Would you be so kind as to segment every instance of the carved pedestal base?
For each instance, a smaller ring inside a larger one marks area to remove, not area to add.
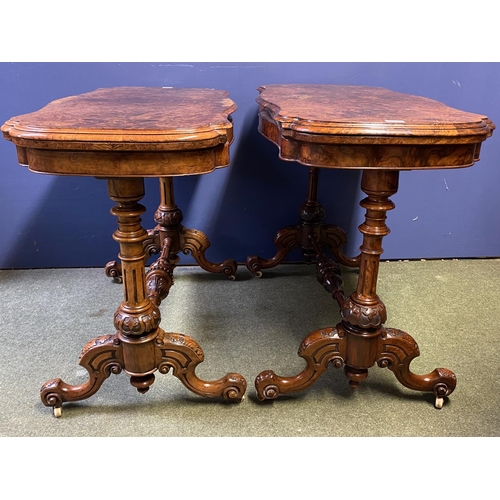
[[[86,399],[98,391],[105,379],[113,373],[117,374],[123,371],[130,376],[130,383],[141,393],[147,392],[155,379],[154,372],[167,373],[171,368],[174,375],[191,391],[205,397],[221,397],[233,401],[241,401],[246,388],[246,381],[240,374],[230,373],[217,381],[204,381],[195,376],[195,367],[204,360],[202,348],[191,338],[177,333],[166,333],[160,328],[161,314],[158,306],[167,295],[172,284],[172,249],[177,241],[168,234],[162,239],[160,258],[151,266],[146,276],[144,266],[148,245],[151,249],[151,233],[141,227],[141,216],[147,209],[138,203],[144,197],[144,183],[142,178],[117,178],[108,180],[108,192],[111,199],[118,203],[110,212],[117,217],[118,227],[112,236],[120,245],[120,274],[123,284],[124,298],[114,315],[115,334],[97,338],[88,343],[82,351],[79,362],[89,373],[89,380],[84,384],[72,386],[59,379],[50,380],[41,387],[41,398],[44,405],[53,407],[55,416],[61,416],[62,403]]]
[[[308,263],[315,260],[317,253],[313,241],[321,248],[326,247],[330,248],[336,260],[344,265],[354,267],[359,266],[359,257],[349,258],[342,253],[342,248],[347,241],[346,233],[337,226],[325,224],[323,220],[325,213],[324,207],[318,201],[317,196],[319,169],[312,166],[309,170],[308,194],[307,199],[299,209],[299,224],[287,226],[278,231],[273,242],[279,251],[271,258],[263,259],[256,255],[248,256],[246,266],[249,271],[258,277],[262,277],[262,270],[274,267],[281,263],[292,249],[302,249],[303,256]]]
[[[456,383],[455,375],[449,369],[439,368],[426,375],[414,375],[409,368],[410,363],[419,353],[418,346],[409,335],[399,330],[384,327],[387,317],[386,309],[376,292],[380,256],[383,251],[381,244],[383,239],[390,231],[385,223],[387,211],[395,208],[389,197],[397,192],[399,171],[365,170],[362,177],[361,188],[368,196],[359,203],[366,210],[365,221],[358,227],[363,236],[360,255],[354,259],[347,259],[341,255],[339,246],[333,248],[338,262],[349,265],[359,264],[359,276],[356,290],[346,298],[342,286],[342,280],[338,263],[327,258],[321,247],[321,241],[315,233],[310,232],[307,236],[308,243],[314,252],[317,265],[317,279],[339,304],[342,320],[335,328],[327,328],[313,332],[303,341],[298,354],[306,360],[308,366],[295,377],[281,377],[270,371],[260,372],[255,381],[258,399],[273,399],[282,394],[303,390],[312,385],[331,363],[336,367],[342,366],[352,388],[357,388],[368,375],[368,369],[376,364],[391,369],[400,383],[413,390],[433,392],[436,398],[435,406],[440,409],[445,398],[454,390]],[[251,260],[252,265],[275,265],[271,260]],[[311,169],[310,179],[315,169]],[[282,254],[278,253],[277,262]]]
[[[210,241],[204,233],[198,230],[186,228],[182,224],[183,216],[182,212],[174,202],[173,181],[172,177],[161,177],[160,182],[160,203],[154,217],[157,224],[155,228],[147,231],[148,236],[144,241],[145,262],[154,254],[160,253],[166,239],[170,239],[168,256],[162,255],[163,261],[168,260],[172,270],[180,259],[178,254],[182,252],[186,255],[190,253],[200,267],[209,272],[222,274],[234,281],[238,263],[232,259],[227,259],[220,263],[213,263],[206,258],[205,254],[210,245]],[[121,282],[122,276],[121,264],[116,261],[109,261],[105,267],[106,275],[113,278],[116,282]],[[156,266],[156,262],[151,267]]]
[[[128,339],[120,333],[99,337],[89,342],[82,351],[79,362],[89,373],[89,381],[80,385],[68,385],[59,378],[48,381],[42,386],[41,397],[43,404],[54,408],[54,415],[60,416],[63,403],[83,400],[90,397],[98,391],[104,381],[112,374],[118,374],[123,370],[129,375],[131,384],[141,393],[147,392],[155,379],[154,372],[166,374],[172,369],[172,374],[176,377],[191,391],[201,396],[213,398],[221,397],[227,400],[237,402],[241,401],[246,389],[246,381],[240,374],[230,373],[215,381],[205,381],[198,378],[195,373],[196,366],[204,360],[204,354],[200,346],[190,337],[176,333],[167,333],[159,328],[156,331],[138,339]],[[151,369],[144,373],[135,373],[127,369],[127,362],[133,350],[147,352]]]
[[[281,377],[269,370],[261,372],[254,381],[259,400],[275,399],[280,395],[301,391],[311,386],[331,365],[337,368],[344,366],[344,372],[349,379],[351,387],[356,388],[367,376],[369,367],[352,365],[356,360],[351,358],[356,357],[356,350],[352,347],[360,342],[340,323],[336,328],[327,328],[315,331],[308,335],[301,344],[298,353],[307,363],[306,368],[296,376],[288,377]],[[420,354],[417,344],[411,336],[402,331],[384,327],[376,336],[369,339],[365,346],[367,350],[373,349],[375,356],[375,363],[380,367],[387,367],[393,372],[400,383],[409,389],[432,392],[436,397],[435,407],[441,408],[444,398],[452,393],[456,385],[456,377],[449,369],[438,368],[426,375],[416,375],[411,372],[409,366],[412,360]]]

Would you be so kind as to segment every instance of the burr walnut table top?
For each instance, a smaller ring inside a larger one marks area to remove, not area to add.
[[[437,101],[375,87],[357,86],[279,84],[259,86],[259,131],[278,146],[282,160],[297,161],[305,165],[334,168],[378,168],[403,170],[437,168],[453,168],[470,166],[479,159],[480,144],[494,131],[495,125],[485,116],[457,110]]]
[[[16,144],[19,163],[36,172],[103,177],[118,176],[135,177],[150,177],[206,173],[229,164],[229,146],[234,138],[230,114],[236,110],[236,105],[224,90],[186,88],[117,87],[98,89],[92,92],[55,100],[36,112],[13,117],[1,127],[4,137]]]

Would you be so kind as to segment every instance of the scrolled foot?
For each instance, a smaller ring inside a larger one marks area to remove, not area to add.
[[[232,402],[241,402],[244,398],[245,393],[247,384],[245,379],[240,375],[236,373],[229,373],[224,377],[222,382],[225,387],[222,393],[222,397],[226,400]]]
[[[446,368],[437,368],[428,374],[424,375],[418,375],[411,372],[409,366],[412,360],[420,354],[417,344],[412,337],[403,331],[390,328],[386,328],[381,337],[381,351],[377,362],[380,367],[387,367],[393,372],[400,383],[406,387],[413,390],[432,392],[436,396],[435,407],[439,409],[443,406],[444,398],[448,396],[454,391],[457,381],[455,374],[450,370]]]
[[[232,259],[227,259],[220,263],[213,263],[207,260],[205,256],[206,250],[210,247],[210,243],[205,234],[198,230],[182,227],[179,233],[180,237],[180,247],[183,253],[186,254],[190,253],[201,268],[209,272],[220,273],[226,276],[231,280],[235,280],[235,275],[237,268],[237,263]]]
[[[269,259],[263,259],[255,255],[250,256],[247,258],[246,265],[247,269],[257,277],[262,277],[262,269],[268,269],[276,266],[281,263],[292,249],[302,247],[302,229],[300,225],[295,225],[293,226],[287,226],[279,230],[276,235],[273,242],[278,249],[276,255]]]
[[[78,401],[88,398],[97,392],[105,379],[109,377],[112,373],[117,374],[121,372],[123,362],[121,358],[121,351],[119,342],[114,335],[108,335],[94,339],[87,344],[82,351],[79,362],[89,373],[89,379],[86,383],[79,385],[68,385],[59,378],[50,380],[43,384],[40,395],[43,404],[48,407],[54,407],[54,416],[60,416],[62,412],[62,406],[64,402]]]
[[[232,281],[236,281],[236,271],[238,266],[236,262],[232,259],[226,259],[220,264],[205,263],[206,266],[205,270],[212,272],[217,272],[222,274]]]
[[[258,375],[255,380],[255,385],[257,397],[260,401],[269,400],[273,400],[278,398],[280,394],[280,389],[276,382],[278,376],[271,370],[266,370]]]
[[[345,335],[342,330],[335,328],[325,328],[310,333],[303,341],[297,354],[308,363],[305,369],[294,377],[280,377],[270,370],[262,371],[255,379],[255,386],[258,399],[262,401],[266,400],[275,399],[281,395],[300,391],[309,387],[332,365],[337,368],[343,366],[345,357]]]
[[[63,396],[63,393],[60,389],[64,384],[60,378],[56,378],[48,381],[44,383],[41,389],[41,399],[43,404],[48,407],[53,407],[54,416],[61,416],[62,412],[62,405],[65,400]]]
[[[123,282],[122,271],[121,263],[116,261],[111,261],[106,264],[105,268],[105,272],[106,276],[112,278],[115,283],[121,283]]]
[[[162,332],[157,339],[157,345],[160,361],[158,365],[158,372],[165,374],[172,369],[173,375],[177,378],[191,391],[203,397],[215,398],[221,397],[228,401],[241,402],[247,386],[246,379],[237,373],[230,373],[215,381],[205,381],[197,377],[195,370],[196,366],[204,361],[204,354],[201,348],[195,340],[183,334]]]
[[[246,266],[248,270],[258,278],[262,277],[263,272],[262,274],[261,268],[259,262],[260,258],[256,255],[252,255],[254,256],[249,256],[246,261]]]

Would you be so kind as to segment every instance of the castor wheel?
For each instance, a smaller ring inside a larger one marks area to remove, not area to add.
[[[54,417],[57,418],[61,417],[62,413],[62,407],[54,407],[53,410]]]
[[[436,397],[435,403],[434,405],[436,409],[441,409],[443,407],[444,399],[443,397]]]

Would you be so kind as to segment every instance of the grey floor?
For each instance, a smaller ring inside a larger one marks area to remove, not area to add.
[[[418,342],[421,354],[410,366],[415,373],[427,373],[440,366],[452,369],[458,377],[457,388],[441,410],[434,409],[433,396],[401,387],[390,370],[374,367],[358,391],[351,391],[341,370],[330,369],[309,390],[268,403],[256,401],[253,380],[261,370],[270,369],[283,376],[296,375],[306,364],[296,353],[302,339],[313,330],[338,323],[338,307],[316,280],[314,266],[287,264],[266,272],[262,279],[253,278],[243,266],[238,269],[238,279],[233,282],[195,267],[178,267],[169,297],[161,305],[163,329],[192,336],[202,346],[206,360],[197,367],[198,377],[211,381],[236,370],[248,380],[247,396],[241,404],[230,404],[194,396],[172,374],[158,375],[150,391],[142,396],[129,384],[126,374],[112,375],[92,398],[64,406],[62,417],[57,419],[40,401],[39,390],[44,381],[57,377],[72,385],[87,381],[87,372],[77,364],[79,353],[89,339],[114,332],[112,316],[122,298],[122,286],[114,283],[100,269],[0,270],[0,299],[2,306],[0,398],[0,436],[9,437],[115,437],[354,437],[498,437],[500,433],[500,381],[498,375],[500,348],[498,321],[500,310],[500,259],[485,260],[382,262],[380,270],[378,292],[388,310],[387,325],[407,331]],[[348,269],[343,274],[347,293],[355,287],[357,271]]]

